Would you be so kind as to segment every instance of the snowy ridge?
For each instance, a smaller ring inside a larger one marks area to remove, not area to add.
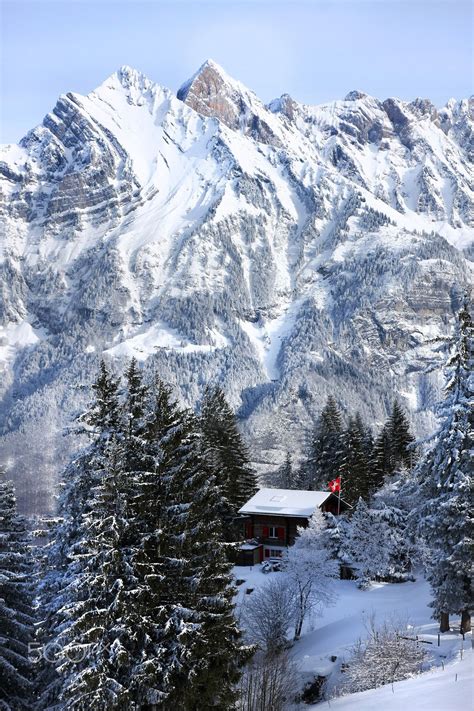
[[[428,101],[379,100],[354,91],[345,100],[318,107],[302,105],[285,95],[267,106],[252,92],[209,59],[175,95],[130,67],[122,67],[89,95],[62,95],[50,114],[16,146],[0,146],[0,211],[3,288],[1,300],[3,390],[2,427],[11,443],[21,428],[59,407],[55,426],[58,430],[76,407],[70,385],[74,378],[90,377],[102,352],[112,359],[135,356],[176,384],[185,403],[195,406],[208,379],[221,384],[240,413],[262,471],[276,467],[287,448],[299,452],[308,428],[329,392],[336,392],[347,409],[357,408],[370,420],[383,421],[393,393],[398,392],[413,411],[413,424],[421,434],[433,428],[432,408],[439,384],[435,365],[440,362],[439,341],[448,334],[462,291],[472,282],[473,194],[471,155],[472,122],[467,99],[436,110]],[[30,337],[14,335],[20,323],[29,323]]]

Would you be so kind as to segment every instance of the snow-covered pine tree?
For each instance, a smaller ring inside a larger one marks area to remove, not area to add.
[[[33,558],[29,543],[26,522],[17,512],[15,494],[12,482],[6,481],[4,472],[0,470],[0,708],[6,711],[26,711],[32,707],[33,699],[33,672],[29,646],[34,640],[33,582],[34,570]]]
[[[138,665],[135,671],[134,686],[146,690],[155,679],[161,693],[144,695],[144,701],[161,709],[232,708],[235,696],[234,689],[246,651],[239,641],[239,633],[233,615],[230,564],[225,553],[220,513],[221,495],[213,475],[201,457],[202,446],[198,421],[189,413],[181,410],[172,399],[170,388],[157,379],[153,391],[153,410],[148,419],[147,437],[155,455],[156,475],[147,480],[146,497],[141,503],[143,525],[141,546],[136,559],[136,568],[146,590],[139,600],[140,614],[147,626],[158,622],[159,655]]]
[[[85,515],[84,538],[78,542],[72,555],[75,574],[68,587],[65,611],[71,623],[59,632],[56,641],[61,647],[59,671],[62,678],[60,701],[65,709],[96,709],[102,711],[127,708],[131,710],[141,708],[133,694],[133,670],[137,659],[145,655],[154,640],[150,638],[137,610],[136,600],[140,593],[131,561],[133,550],[133,529],[129,503],[131,496],[129,477],[125,467],[126,458],[123,443],[116,439],[110,439],[103,451],[103,468],[100,479],[90,492],[91,503],[90,510]],[[153,654],[157,654],[159,648],[153,647]]]
[[[360,587],[366,587],[371,581],[379,577],[383,577],[387,569],[389,557],[389,553],[383,537],[383,528],[378,517],[372,516],[368,504],[360,497],[350,520],[342,550],[343,563],[349,566],[356,574]]]
[[[369,476],[371,493],[383,486],[385,482],[389,480],[397,469],[404,468],[411,469],[416,461],[416,451],[414,445],[414,438],[410,431],[408,419],[399,402],[395,400],[390,417],[388,418],[375,440],[372,451]]]
[[[412,567],[413,545],[408,534],[407,512],[397,505],[385,503],[383,496],[375,496],[371,504],[369,511],[370,520],[375,522],[377,530],[382,537],[385,554],[385,566],[380,568],[378,574],[379,578],[389,582],[405,582],[414,578],[409,574]]]
[[[143,376],[138,366],[136,359],[132,358],[125,374],[126,386],[123,405],[124,435],[126,456],[126,466],[129,471],[146,469],[145,439],[146,427],[146,413],[148,394],[148,388],[143,381]]]
[[[440,631],[449,630],[449,614],[461,614],[461,629],[466,632],[471,628],[471,613],[473,602],[472,573],[473,537],[472,493],[472,473],[474,466],[474,331],[469,302],[467,298],[459,314],[452,350],[446,369],[448,378],[446,397],[439,410],[441,425],[431,450],[416,468],[416,480],[419,484],[418,530],[424,540],[428,550],[427,575],[433,591],[433,616],[440,621]]]
[[[215,477],[222,494],[224,513],[227,523],[235,518],[239,510],[256,491],[258,487],[255,473],[250,464],[248,452],[239,429],[235,415],[227,402],[223,391],[217,387],[211,387],[206,390],[202,405],[201,418],[201,424],[203,436],[203,453],[208,465]],[[239,536],[237,531],[228,529],[232,539]]]
[[[398,400],[395,400],[393,406],[391,415],[387,423],[390,440],[390,449],[392,472],[398,467],[403,466],[411,468],[416,459],[416,455],[413,446],[414,438],[410,431],[409,423],[406,415]]]
[[[315,490],[321,489],[326,490],[328,481],[339,475],[342,459],[342,436],[343,430],[341,413],[333,396],[329,396],[325,406],[317,420],[313,431],[311,435],[306,462],[302,466],[308,487]]]
[[[89,409],[80,419],[86,422],[93,430],[97,435],[97,441],[107,441],[110,435],[114,436],[120,428],[121,422],[121,416],[119,400],[119,392],[120,384],[118,379],[110,372],[104,360],[101,360],[99,367],[99,373],[92,387],[94,395],[94,400]]]
[[[279,468],[268,476],[267,485],[273,488],[290,489],[298,488],[296,485],[295,473],[293,467],[291,456],[289,452],[287,452],[284,463]]]
[[[181,708],[191,711],[199,708],[232,709],[236,701],[236,685],[240,677],[240,669],[250,655],[250,649],[240,641],[241,635],[234,616],[233,599],[235,592],[231,575],[231,566],[224,541],[223,523],[220,517],[221,495],[215,478],[202,460],[198,456],[192,475],[187,479],[188,498],[190,505],[187,526],[189,533],[187,537],[185,551],[190,564],[187,574],[187,583],[194,598],[193,605],[200,628],[193,641],[187,659],[194,659],[194,668],[190,672],[191,683],[186,688],[187,693],[182,697],[178,690],[175,697]],[[198,423],[192,418],[194,426],[190,434],[194,437],[193,449],[197,452],[201,451]]]
[[[361,497],[368,501],[372,489],[371,471],[371,439],[362,421],[360,414],[356,413],[356,417],[351,417],[341,438],[342,448],[341,464],[339,470],[339,475],[341,475],[344,494],[344,499],[350,503],[355,503]]]
[[[387,479],[393,474],[395,468],[392,459],[390,430],[387,422],[382,428],[375,440],[371,455],[370,476],[371,490],[373,491],[382,486]]]
[[[58,634],[71,623],[64,613],[66,607],[70,602],[70,592],[80,568],[76,555],[81,553],[83,540],[87,537],[85,518],[95,504],[91,492],[99,482],[103,473],[104,455],[112,439],[122,437],[123,423],[119,398],[119,381],[110,371],[105,362],[101,361],[97,378],[92,387],[94,397],[87,411],[78,418],[79,426],[78,431],[85,432],[91,439],[90,444],[79,452],[65,469],[58,504],[58,520],[52,531],[44,552],[42,579],[39,585],[39,607],[43,613],[37,631],[37,640],[43,647],[41,666],[37,671],[38,709],[47,709],[54,705],[61,690],[62,678],[57,672],[59,648]]]
[[[344,554],[344,547],[347,539],[350,522],[347,516],[343,514],[336,516],[329,512],[325,512],[324,516],[326,524],[322,532],[323,545],[331,558],[338,561],[342,565],[346,565],[347,560]]]

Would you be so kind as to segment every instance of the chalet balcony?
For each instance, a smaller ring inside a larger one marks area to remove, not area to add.
[[[257,537],[258,541],[263,544],[267,546],[276,546],[274,547],[283,546],[287,546],[288,544],[286,537],[281,538],[263,537]]]

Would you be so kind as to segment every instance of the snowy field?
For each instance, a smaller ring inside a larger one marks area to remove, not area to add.
[[[370,616],[375,615],[376,623],[381,624],[384,620],[401,621],[407,628],[407,636],[418,634],[420,639],[433,644],[423,644],[429,655],[426,672],[415,677],[380,688],[325,701],[316,705],[301,705],[300,709],[321,708],[364,711],[458,711],[469,711],[473,710],[473,657],[470,633],[464,641],[459,633],[459,619],[451,618],[452,631],[441,635],[438,648],[438,625],[431,618],[429,585],[420,576],[415,582],[398,584],[378,583],[363,591],[358,589],[354,581],[336,581],[338,598],[334,606],[326,609],[323,614],[306,624],[301,638],[292,649],[292,654],[302,678],[302,685],[317,675],[328,675],[332,670],[335,680],[339,675],[340,665],[350,657],[350,650],[356,639],[368,636],[364,625]],[[245,580],[238,587],[237,603],[240,607],[247,597],[246,590],[264,585],[273,577],[284,573],[263,574],[258,566],[233,568],[236,580]],[[333,663],[330,658],[336,656],[337,660]]]

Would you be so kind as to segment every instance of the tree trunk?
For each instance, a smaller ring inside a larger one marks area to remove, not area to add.
[[[295,629],[294,640],[296,641],[300,639],[303,624],[303,620],[301,616],[297,621]]]
[[[460,629],[461,633],[466,633],[470,631],[471,631],[471,615],[469,610],[463,610],[461,616],[461,627]]]
[[[445,632],[449,631],[450,627],[449,622],[449,613],[445,612],[442,612],[440,616],[440,632]]]

